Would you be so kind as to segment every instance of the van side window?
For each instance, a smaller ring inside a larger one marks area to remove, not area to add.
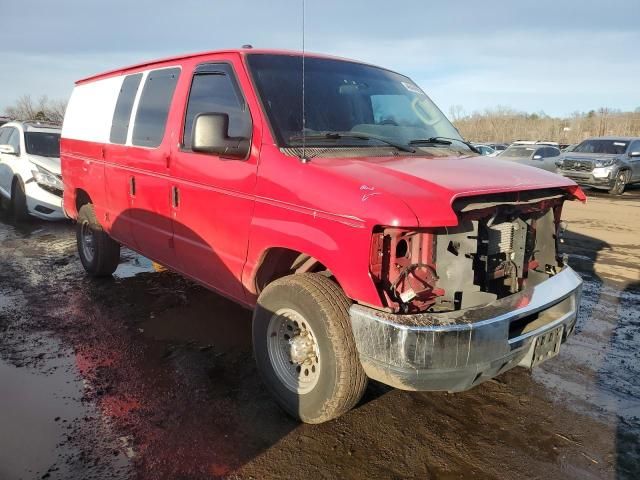
[[[110,136],[110,142],[117,144],[125,144],[126,142],[130,119],[133,106],[137,91],[142,77],[142,73],[137,74],[128,75],[124,80],[118,97],[112,121]]]
[[[227,113],[229,117],[229,133],[230,137],[239,136],[250,137],[250,131],[251,119],[245,103],[231,67],[226,64],[209,64],[199,66],[196,70],[192,82],[185,119],[183,142],[183,149],[191,150],[193,122],[196,116],[201,113]]]
[[[161,143],[163,138],[170,106],[180,72],[180,68],[171,68],[152,71],[148,74],[141,96],[134,123],[132,143],[137,146],[156,147]]]

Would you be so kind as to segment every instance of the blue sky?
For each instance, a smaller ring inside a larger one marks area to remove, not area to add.
[[[452,105],[462,105],[467,113],[501,105],[527,111],[563,115],[605,106],[626,110],[640,108],[640,0],[574,0],[496,1],[441,0],[367,1],[307,0],[307,50],[366,60],[410,75],[446,113]],[[0,111],[23,93],[66,100],[76,79],[109,69],[177,53],[236,47],[249,42],[257,47],[299,49],[301,45],[301,0],[180,0],[80,0],[12,2],[1,1],[0,54]]]

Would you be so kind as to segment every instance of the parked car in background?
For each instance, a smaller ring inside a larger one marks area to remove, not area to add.
[[[522,140],[517,140],[519,141],[515,141],[510,145],[545,145],[554,147],[559,149],[559,145],[558,142],[546,141],[523,140]]]
[[[62,207],[63,186],[61,177],[60,154],[60,140],[61,130],[59,126],[35,122],[10,122],[0,127],[0,195],[8,203],[16,219],[24,219],[29,215],[43,219],[52,220],[64,218]]]
[[[500,155],[503,151],[507,149],[509,145],[508,144],[500,143],[486,143],[486,145],[494,149],[496,153],[496,155]]]
[[[611,194],[622,195],[627,185],[640,182],[640,137],[595,137],[586,140],[577,145],[572,151],[564,153],[559,160],[559,173],[583,185],[606,190]]]
[[[563,147],[565,148],[561,148],[561,151],[562,153],[571,152],[579,145],[577,144],[570,144],[565,146]]]
[[[243,49],[182,56],[121,69],[78,81],[66,110],[61,146],[65,213],[76,221],[79,258],[90,276],[111,275],[119,264],[121,243],[253,310],[253,346],[259,372],[276,400],[292,416],[313,424],[337,417],[357,404],[365,390],[368,377],[407,390],[463,391],[517,366],[529,368],[556,355],[575,327],[582,281],[556,250],[559,220],[564,201],[586,198],[574,181],[546,172],[485,157],[481,160],[432,101],[409,77],[359,62],[293,52]],[[303,59],[307,70],[306,102],[301,102]]]
[[[514,162],[539,168],[552,172],[556,172],[558,168],[556,164],[560,157],[560,150],[556,147],[544,144],[514,143],[496,158],[501,160]]]
[[[473,143],[474,147],[479,151],[481,155],[486,156],[495,156],[497,153],[495,149],[487,145],[481,144],[477,144]]]

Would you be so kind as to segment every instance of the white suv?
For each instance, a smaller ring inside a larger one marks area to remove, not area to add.
[[[0,196],[2,201],[8,201],[16,219],[24,219],[29,215],[44,219],[52,220],[65,218],[61,207],[63,190],[59,153],[60,127],[36,122],[9,122],[0,127]]]

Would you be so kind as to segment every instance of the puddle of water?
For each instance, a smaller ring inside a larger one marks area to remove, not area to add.
[[[56,478],[85,478],[95,466],[78,461],[82,456],[77,444],[88,419],[97,416],[90,406],[81,403],[83,386],[70,355],[59,355],[59,343],[47,339],[43,346],[46,352],[36,368],[19,366],[0,360],[0,382],[2,389],[0,396],[0,479]],[[111,463],[108,469],[124,466],[121,456],[115,456],[104,463]]]

